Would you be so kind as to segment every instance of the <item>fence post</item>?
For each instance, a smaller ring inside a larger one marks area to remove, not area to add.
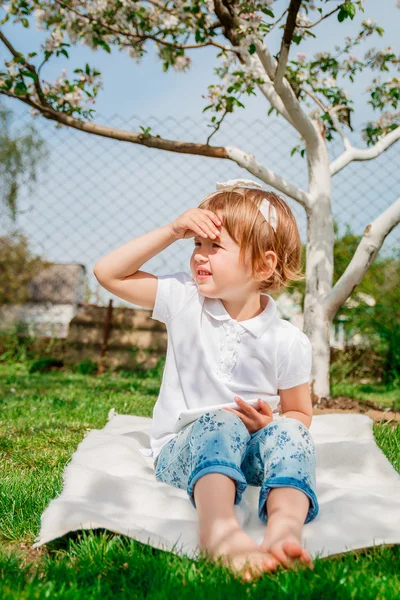
[[[104,328],[103,340],[101,348],[100,358],[98,366],[97,373],[99,375],[103,373],[105,369],[105,357],[107,348],[112,317],[113,301],[114,300],[110,299],[107,309]]]

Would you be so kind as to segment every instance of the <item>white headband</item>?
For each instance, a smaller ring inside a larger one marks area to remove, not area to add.
[[[225,182],[216,182],[216,191],[230,191],[239,186],[241,188],[252,188],[263,189],[259,183],[250,180],[244,179],[238,179],[234,180],[230,180]],[[265,219],[271,226],[276,233],[277,223],[277,215],[275,207],[266,199],[264,199],[259,207],[259,209],[263,215]]]

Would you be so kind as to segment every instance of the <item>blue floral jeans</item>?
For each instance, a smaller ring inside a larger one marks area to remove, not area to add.
[[[293,487],[302,491],[311,499],[305,523],[314,519],[320,511],[316,495],[316,458],[315,445],[307,427],[295,418],[278,418],[251,435],[241,419],[233,413],[220,409],[206,413],[180,431],[178,435],[163,446],[154,463],[155,475],[157,480],[182,489],[186,489],[192,504],[195,508],[194,487],[199,478],[209,473],[221,473],[233,479],[236,484],[235,504],[239,504],[247,485],[260,486],[258,515],[263,523],[267,524],[267,499],[269,491],[275,487]]]

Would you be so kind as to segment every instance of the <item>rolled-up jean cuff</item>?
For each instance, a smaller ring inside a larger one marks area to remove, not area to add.
[[[234,466],[215,462],[207,462],[193,471],[188,481],[187,492],[192,505],[196,508],[194,497],[194,487],[196,482],[203,476],[210,473],[219,473],[228,476],[236,482],[235,505],[240,503],[242,496],[248,485],[246,480],[242,472]]]
[[[316,517],[319,511],[319,504],[315,493],[309,486],[294,478],[288,477],[284,477],[282,478],[276,478],[266,481],[260,489],[260,496],[258,514],[259,517],[264,524],[267,524],[267,516],[266,505],[269,492],[275,487],[290,487],[298,489],[306,494],[310,500],[310,506],[304,524],[308,523]]]

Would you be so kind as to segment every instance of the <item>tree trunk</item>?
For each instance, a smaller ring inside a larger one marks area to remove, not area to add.
[[[313,348],[313,358],[311,392],[313,405],[317,405],[324,398],[330,398],[330,379],[329,375],[330,359],[330,338],[331,322],[326,313],[324,302],[332,287],[334,266],[333,259],[333,250],[335,241],[331,203],[331,176],[329,170],[329,159],[325,139],[319,134],[317,139],[307,145],[307,152],[309,183],[309,192],[311,199],[310,207],[307,211],[306,285],[306,289],[304,305],[304,331],[309,338]]]

